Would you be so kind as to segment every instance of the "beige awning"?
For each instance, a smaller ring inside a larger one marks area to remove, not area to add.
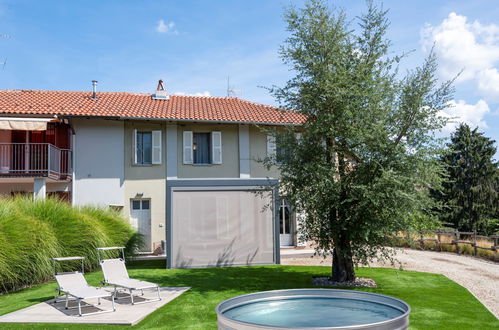
[[[43,131],[47,129],[47,123],[55,120],[52,118],[28,118],[6,117],[0,117],[0,129],[5,130],[16,130],[39,131]]]

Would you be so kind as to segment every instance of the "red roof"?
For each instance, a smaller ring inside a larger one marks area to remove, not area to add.
[[[0,114],[33,115],[45,115],[97,117],[115,117],[131,119],[153,119],[224,122],[274,124],[302,124],[306,117],[296,112],[243,100],[235,97],[208,97],[171,95],[168,100],[152,99],[151,94],[120,92],[97,92],[98,100],[91,99],[91,92],[20,90],[0,90]]]

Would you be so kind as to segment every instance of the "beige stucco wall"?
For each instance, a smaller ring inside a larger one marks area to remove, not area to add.
[[[131,199],[139,198],[151,200],[151,241],[153,245],[165,239],[166,189],[166,159],[167,155],[165,127],[166,123],[161,122],[133,121],[125,121],[124,138],[125,144],[124,157],[125,176],[124,195],[124,202],[123,213],[126,217],[130,218]],[[141,166],[133,165],[133,133],[134,129],[143,130],[162,130],[162,163],[158,165]]]
[[[12,192],[33,192],[34,188],[33,178],[9,178],[7,179],[0,179],[0,195],[5,195],[10,196]],[[46,192],[70,191],[71,182],[55,182],[47,179],[46,188]]]
[[[221,125],[217,124],[213,125],[193,124],[179,124],[177,130],[177,176],[180,178],[239,178],[239,160],[238,129],[238,125]],[[214,131],[220,131],[222,135],[222,164],[212,165],[189,165],[183,164],[183,131],[188,131],[208,133]]]
[[[264,159],[267,155],[267,136],[259,127],[255,126],[250,126],[250,170],[251,178],[279,178],[279,171],[278,166],[273,166],[269,171],[259,160]]]

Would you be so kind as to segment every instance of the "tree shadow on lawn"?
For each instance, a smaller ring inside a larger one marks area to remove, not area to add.
[[[202,292],[215,292],[231,290],[242,291],[257,291],[307,287],[312,287],[311,280],[313,276],[327,276],[330,271],[328,267],[303,267],[303,268],[279,266],[253,266],[231,267],[184,269],[164,269],[164,262],[150,261],[142,263],[134,263],[129,266],[130,276],[153,282],[158,283],[162,286],[191,286],[193,291]]]

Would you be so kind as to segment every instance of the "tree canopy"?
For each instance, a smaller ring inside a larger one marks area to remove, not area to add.
[[[495,141],[484,136],[477,128],[471,129],[467,124],[460,124],[452,135],[448,148],[442,158],[445,168],[446,179],[441,192],[436,194],[438,199],[446,206],[441,213],[442,217],[448,224],[461,231],[477,231],[487,234],[492,234],[493,229],[490,223],[491,219],[498,216],[499,204],[498,165],[493,158],[496,152]]]
[[[439,187],[441,169],[436,155],[439,146],[433,135],[434,130],[441,128],[446,120],[437,114],[448,106],[453,93],[452,80],[439,84],[436,77],[437,60],[433,52],[427,57],[422,65],[402,76],[399,72],[398,65],[405,55],[396,56],[390,51],[391,43],[385,35],[389,26],[386,10],[369,2],[365,13],[356,19],[357,26],[353,28],[342,9],[330,7],[325,1],[309,0],[302,9],[292,7],[286,10],[284,17],[288,27],[289,37],[281,47],[280,54],[295,75],[282,87],[275,87],[270,90],[283,107],[297,111],[307,116],[307,121],[299,128],[271,131],[280,141],[278,147],[290,150],[284,163],[280,167],[282,192],[291,203],[297,212],[304,215],[299,229],[305,240],[315,241],[318,252],[333,255],[332,279],[336,281],[352,281],[355,277],[354,264],[365,263],[375,257],[390,257],[390,251],[385,248],[390,234],[411,228],[414,215],[432,211],[433,203],[428,193],[429,187]],[[271,158],[266,159],[267,166],[273,166],[276,160]]]

